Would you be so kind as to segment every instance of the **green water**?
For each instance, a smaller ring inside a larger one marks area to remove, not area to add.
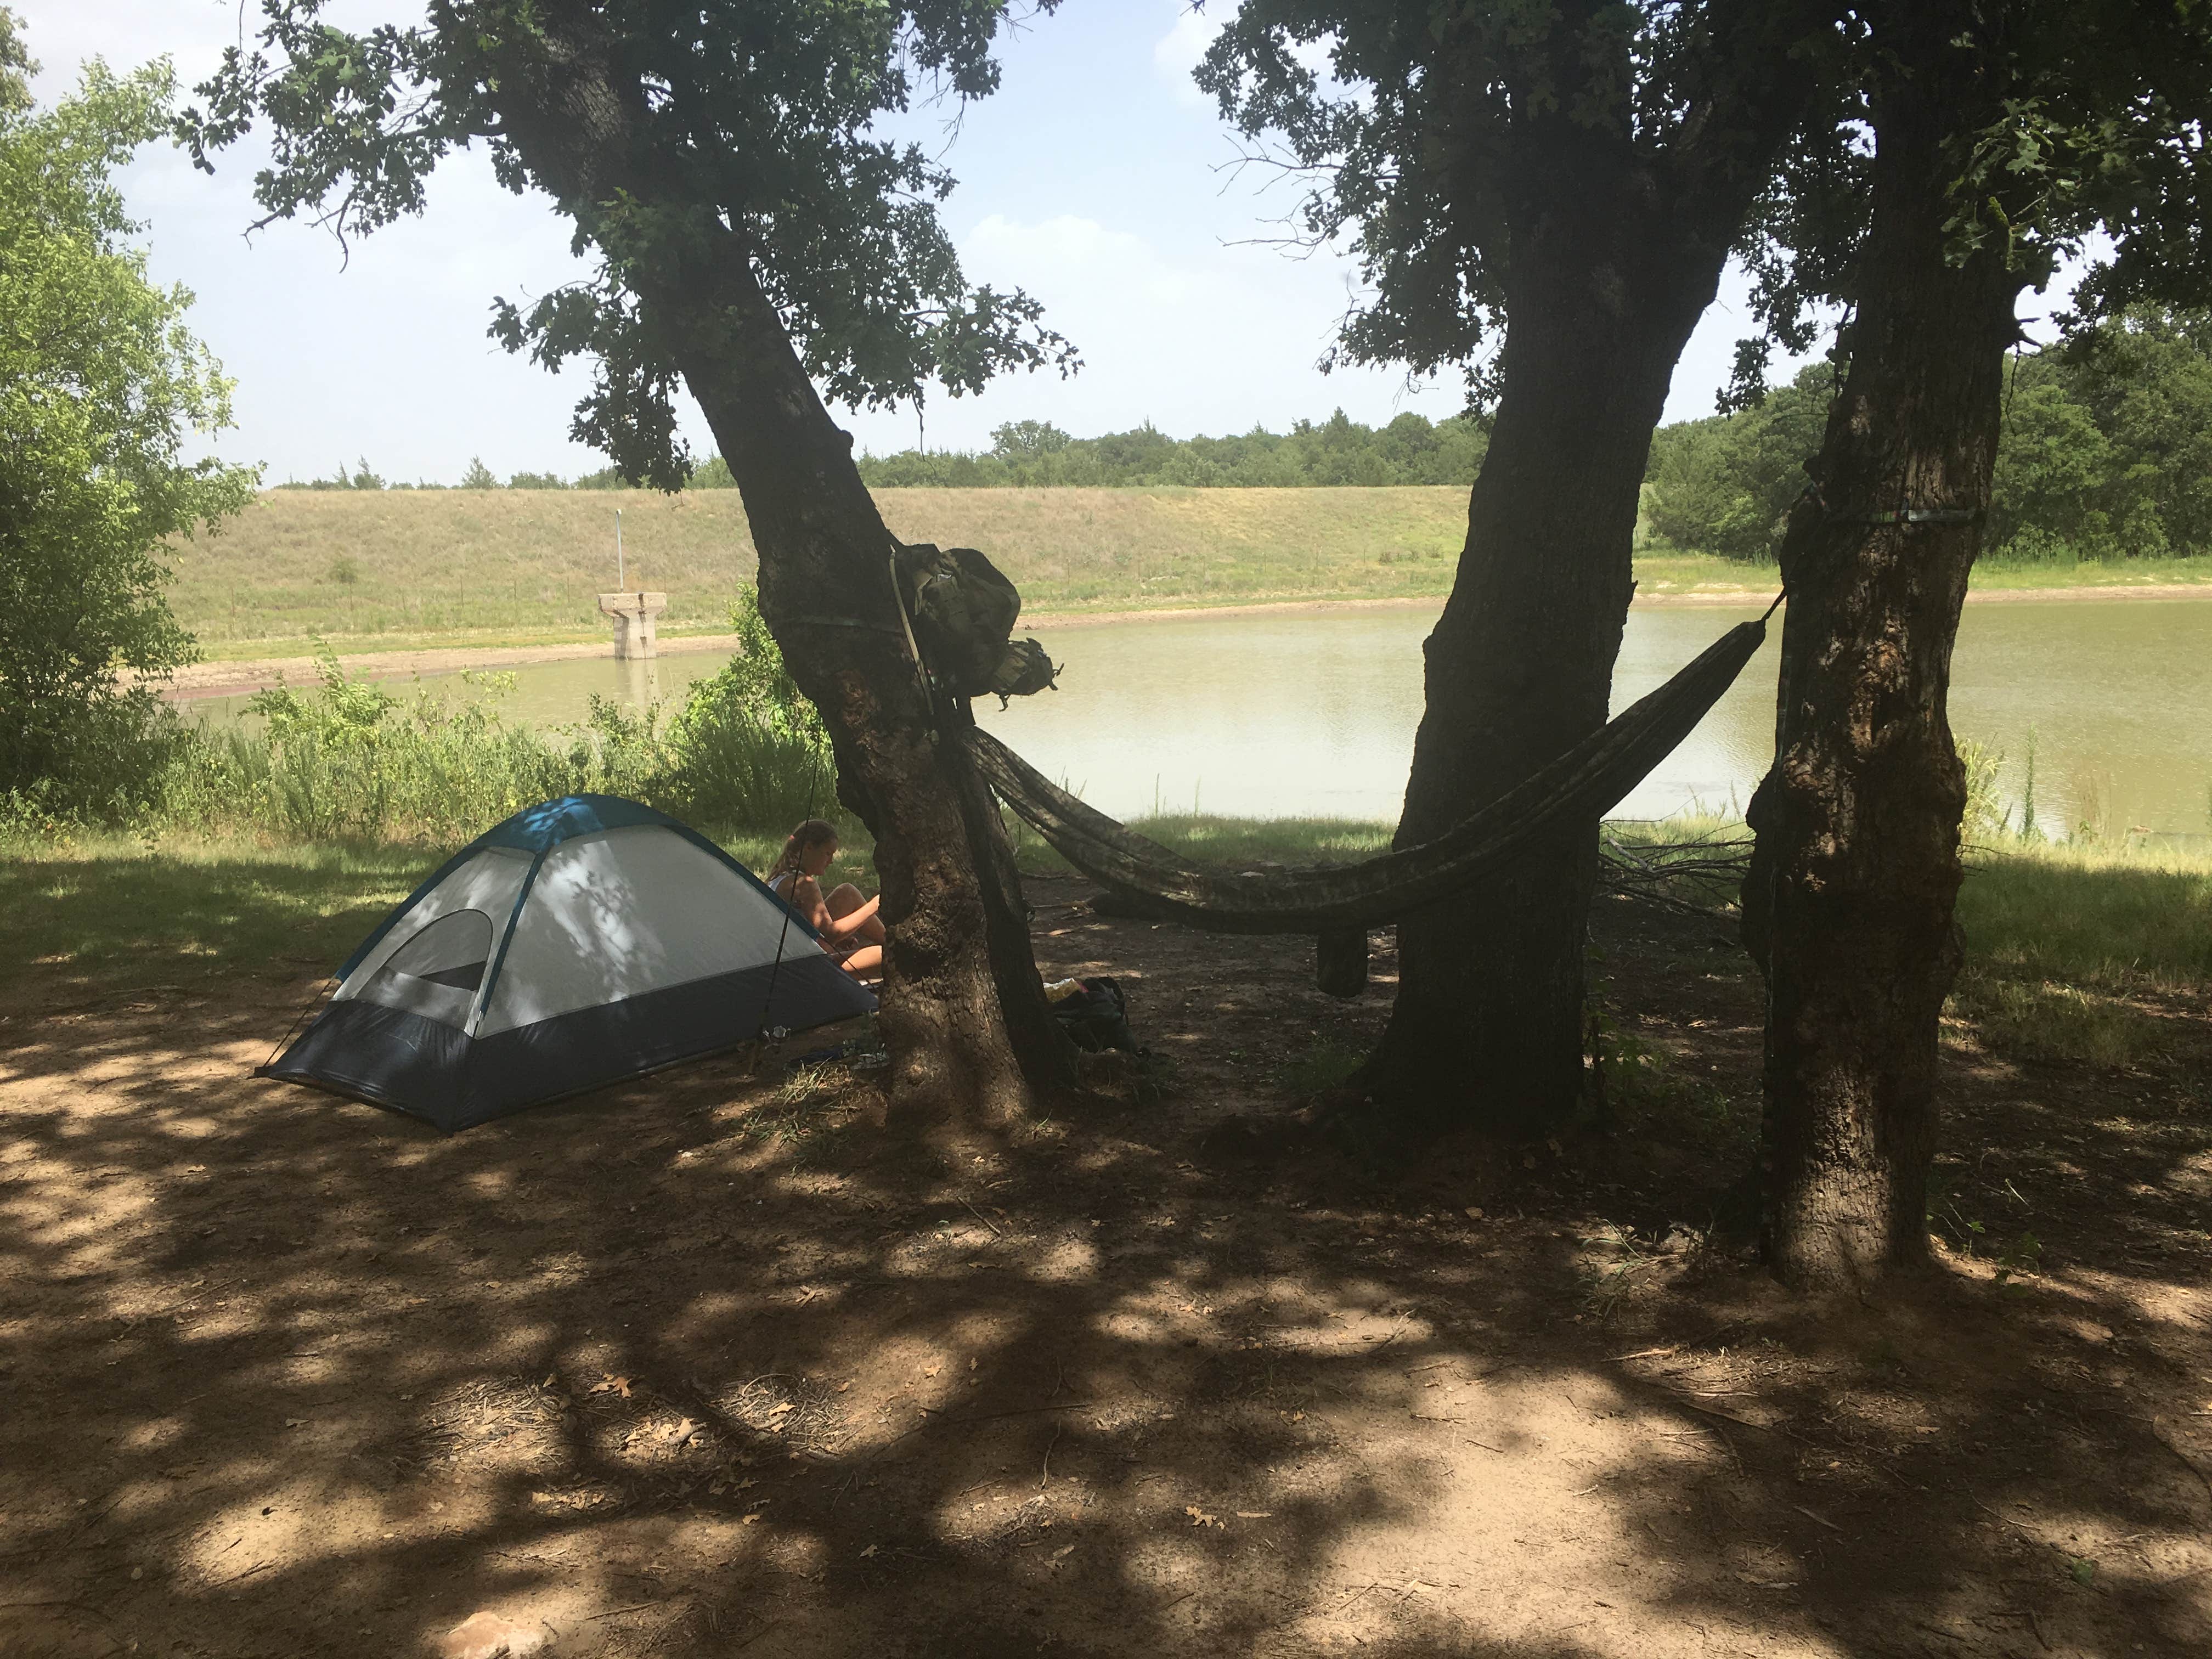
[[[988,726],[1103,810],[1124,817],[1154,810],[1392,818],[1398,811],[1421,704],[1421,643],[1435,620],[1431,611],[1361,610],[1149,620],[1036,631],[1064,672],[1060,690],[982,714]],[[2037,816],[2045,833],[2063,834],[2086,820],[2114,835],[2131,828],[2197,839],[2212,827],[2212,601],[2061,601],[1970,605],[1956,650],[1951,708],[1954,731],[2002,752],[2005,798],[2021,799],[2033,733]],[[1656,817],[1692,807],[1740,811],[1771,758],[1776,645],[1772,641],[1698,729],[1617,810],[1617,817]],[[514,717],[548,725],[580,720],[592,691],[630,703],[678,697],[724,659],[705,654],[664,657],[650,665],[598,659],[522,667],[504,705]],[[1646,693],[1751,610],[1649,608],[1631,613],[1616,678],[1616,707]],[[192,705],[220,719],[237,713],[243,698]],[[465,696],[454,676],[424,684]]]

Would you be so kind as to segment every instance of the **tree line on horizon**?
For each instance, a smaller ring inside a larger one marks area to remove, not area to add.
[[[1983,556],[2023,562],[2186,557],[2212,553],[2212,313],[2144,306],[2069,332],[2054,346],[2014,357],[2007,372]],[[1833,365],[1816,362],[1747,410],[1662,427],[1655,434],[1645,484],[1646,518],[1653,535],[1676,547],[1742,561],[1774,562],[1793,506],[1807,489],[1806,461],[1818,452],[1838,384]]]
[[[1174,438],[1147,421],[1127,431],[1078,439],[1050,422],[1026,420],[999,425],[988,452],[907,450],[882,457],[863,453],[857,465],[871,488],[1469,486],[1486,447],[1484,428],[1476,417],[1460,414],[1437,422],[1409,410],[1378,428],[1350,419],[1340,408],[1323,422],[1298,419],[1279,434],[1261,425],[1236,436]],[[503,481],[473,458],[458,485],[386,481],[363,459],[325,478],[276,484],[279,489],[547,489],[617,490],[629,488],[613,467],[568,479],[551,471],[520,471]],[[718,453],[691,471],[687,489],[732,489],[736,481]]]
[[[2083,328],[2043,349],[2019,354],[2008,369],[1984,556],[2021,562],[2188,557],[2212,552],[2212,313],[2149,307]],[[1079,439],[1049,422],[1026,419],[996,427],[988,451],[907,451],[858,459],[859,472],[871,488],[1205,488],[1472,485],[1487,447],[1486,423],[1468,413],[1434,422],[1410,410],[1378,427],[1350,419],[1340,407],[1327,422],[1296,421],[1280,434],[1260,424],[1240,436],[1174,438],[1148,421],[1130,430]],[[1662,544],[1743,562],[1772,563],[1838,389],[1835,365],[1818,361],[1741,410],[1663,425],[1654,433],[1644,489],[1647,528]],[[520,471],[503,481],[473,458],[459,489],[627,489],[612,467],[569,480],[552,471]],[[446,484],[387,483],[363,459],[327,478],[276,488],[315,489],[449,489]],[[690,489],[733,488],[729,466],[714,454],[690,474]]]

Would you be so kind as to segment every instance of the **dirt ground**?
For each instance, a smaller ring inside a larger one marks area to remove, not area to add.
[[[1613,903],[1602,919],[1603,969],[1623,1034],[1613,1125],[1527,1154],[1449,1146],[1406,1176],[1264,1133],[1385,1017],[1392,958],[1354,1005],[1316,994],[1306,941],[1224,941],[1087,913],[1073,882],[1037,882],[1039,951],[1049,972],[1112,972],[1161,1060],[1162,1089],[1090,1101],[1001,1143],[920,1146],[874,1127],[866,1075],[716,1060],[447,1138],[414,1121],[250,1078],[320,969],[52,993],[0,1012],[0,1654],[416,1656],[481,1610],[570,1656],[1476,1655],[1553,1659],[1621,1656],[2173,1656],[2212,1653],[2212,1018],[2185,1009],[2183,1057],[2156,1073],[2021,1069],[1951,1047],[1940,1274],[1880,1305],[1803,1304],[1702,1237],[1756,1116],[1757,982],[1720,925]]]

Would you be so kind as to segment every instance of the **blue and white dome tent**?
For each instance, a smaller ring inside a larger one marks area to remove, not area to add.
[[[337,971],[341,983],[322,1012],[281,1057],[255,1073],[305,1084],[412,1114],[450,1131],[750,1041],[769,1026],[798,1030],[872,1012],[876,1000],[828,955],[811,927],[739,863],[689,826],[635,801],[579,794],[520,811],[465,847],[391,913]]]

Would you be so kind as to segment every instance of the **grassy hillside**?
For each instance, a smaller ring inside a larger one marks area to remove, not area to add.
[[[295,653],[319,635],[346,649],[552,641],[599,635],[594,594],[614,585],[614,509],[622,507],[629,582],[669,592],[668,632],[720,632],[732,587],[753,575],[755,556],[737,491],[714,489],[676,495],[592,491],[270,492],[220,535],[181,547],[172,599],[179,617],[214,658]],[[1145,608],[1307,598],[1442,597],[1464,533],[1466,493],[1456,486],[1311,489],[889,489],[877,494],[892,530],[908,540],[981,547],[1019,584],[1031,612]],[[1639,554],[1638,575],[1646,592],[1771,586],[1772,571],[1697,555]],[[2146,565],[1984,568],[1979,586],[2058,586],[2117,580],[2203,580],[2202,559],[2179,571]]]
[[[222,534],[181,548],[173,598],[178,617],[215,655],[326,636],[392,646],[426,637],[568,637],[603,629],[592,595],[615,585],[615,507],[620,507],[629,586],[666,589],[670,633],[719,630],[732,588],[755,571],[743,504],[729,488],[669,495],[595,491],[270,491]],[[1465,528],[1467,492],[1438,489],[888,489],[878,496],[891,528],[908,541],[981,548],[1018,582],[1032,608],[1188,604],[1285,595],[1393,595],[1445,591]]]
[[[675,496],[592,491],[270,492],[220,535],[179,549],[173,605],[212,655],[240,657],[324,635],[339,642],[393,647],[425,641],[559,639],[603,629],[592,596],[614,584],[614,507],[622,507],[629,582],[670,592],[669,631],[718,631],[732,586],[752,576],[755,556],[737,492],[706,489]],[[1465,493],[1451,487],[1371,489],[890,489],[878,494],[889,523],[905,539],[981,547],[1018,582],[1035,611],[1218,603],[1271,597],[1443,594],[1464,531]]]

